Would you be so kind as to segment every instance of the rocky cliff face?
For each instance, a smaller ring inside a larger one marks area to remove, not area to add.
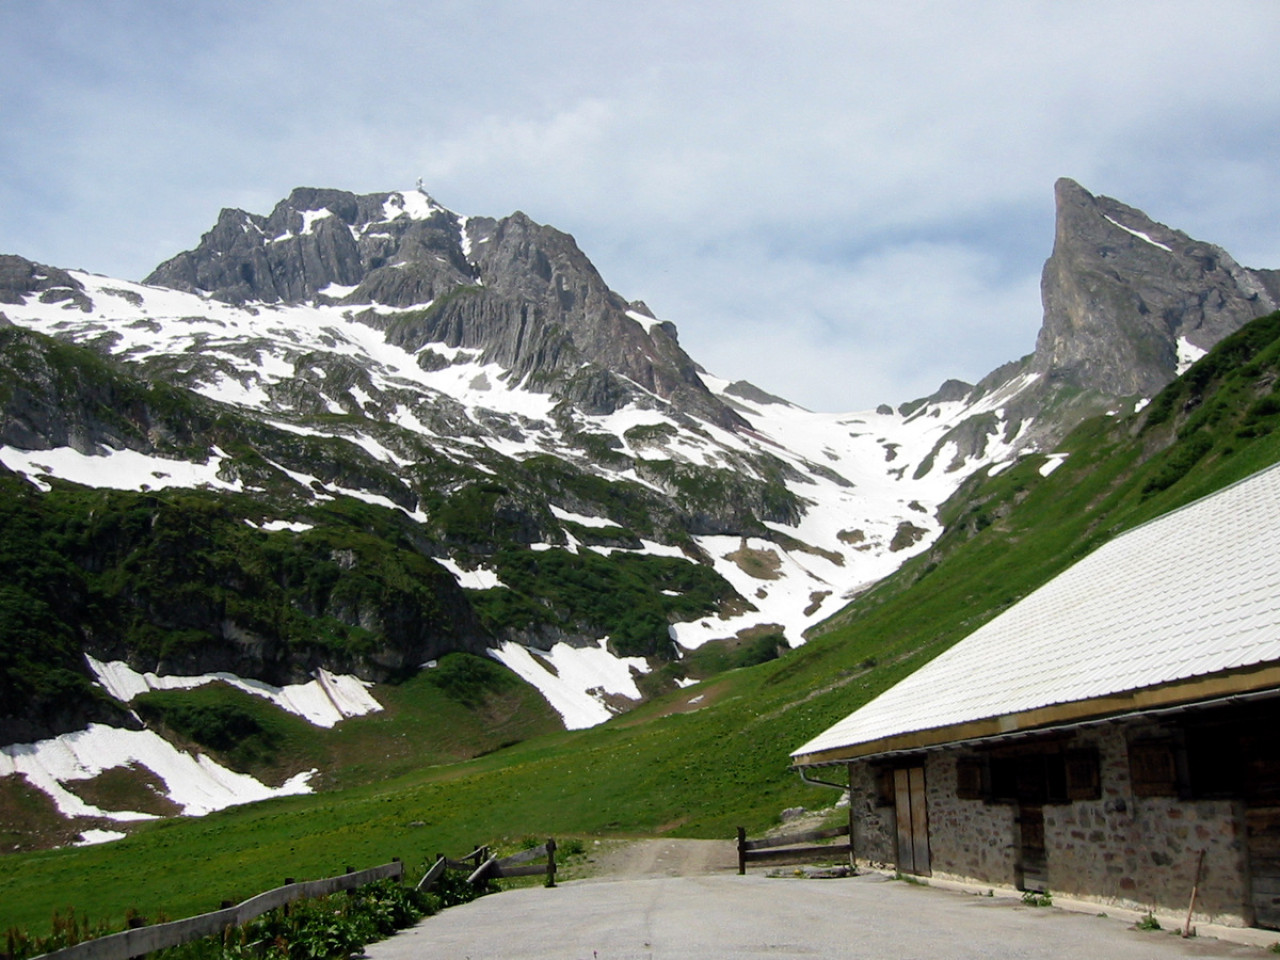
[[[163,263],[145,282],[204,295],[228,303],[336,303],[368,306],[359,319],[386,329],[387,340],[412,351],[432,342],[480,351],[483,359],[503,366],[515,379],[601,414],[651,395],[682,410],[734,430],[745,423],[705,387],[692,360],[680,349],[673,324],[657,322],[641,304],[632,305],[610,289],[570,235],[535,222],[520,212],[500,220],[464,217],[444,209],[423,192],[358,195],[342,191],[298,188],[266,217],[225,209],[197,247]],[[378,307],[419,308],[388,322]]]
[[[1055,186],[1057,214],[1054,247],[1041,276],[1044,319],[1031,369],[1049,379],[1114,396],[1151,396],[1177,376],[1189,356],[1197,356],[1249,321],[1278,309],[1277,271],[1254,271],[1240,266],[1226,251],[1156,222],[1138,210],[1110,198],[1094,196],[1073,181],[1062,178]]]

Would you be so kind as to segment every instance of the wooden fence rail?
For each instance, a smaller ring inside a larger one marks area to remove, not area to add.
[[[544,844],[501,859],[492,857],[485,859],[468,878],[470,882],[475,883],[491,879],[546,875],[546,886],[555,887],[556,865],[555,853],[557,848],[555,839],[548,839]],[[532,864],[531,861],[546,858],[546,864]]]
[[[838,827],[807,831],[783,836],[754,840],[747,840],[745,828],[739,827],[737,831],[738,871],[740,875],[745,874],[747,863],[793,864],[847,858],[851,867],[855,866],[852,840],[839,844],[809,845],[817,841],[852,835],[848,824]]]
[[[325,896],[343,890],[349,890],[382,879],[403,877],[403,863],[398,858],[387,864],[326,879],[290,883],[250,898],[234,906],[177,921],[131,929],[44,954],[33,960],[125,960],[208,936],[220,935],[228,928],[242,925],[269,911],[299,899]]]

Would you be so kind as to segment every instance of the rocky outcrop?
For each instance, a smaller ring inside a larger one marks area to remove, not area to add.
[[[15,255],[0,255],[0,303],[23,304],[31,294],[39,294],[39,301],[43,303],[63,303],[87,312],[92,308],[92,302],[85,293],[83,285],[63,270],[36,263]]]
[[[201,428],[189,415],[195,407],[189,398],[127,378],[86,349],[54,341],[15,326],[0,328],[0,444],[27,450],[42,450],[68,446],[83,454],[96,454],[104,447],[154,452],[157,441],[180,444],[191,442],[193,431]]]
[[[266,217],[235,209],[222,209],[217,222],[194,250],[183,252],[160,265],[144,282],[207,295],[226,302],[294,303],[321,299],[406,306],[426,302],[460,284],[475,281],[475,274],[462,253],[458,218],[420,193],[356,195],[346,191],[298,187]]]
[[[1123,402],[1152,397],[1177,376],[1196,357],[1250,321],[1280,307],[1280,271],[1243,268],[1220,247],[1191,238],[1114,199],[1094,195],[1065,177],[1055,185],[1057,211],[1054,247],[1042,270],[1043,319],[1034,354],[1001,366],[974,386],[950,380],[932,396],[901,405],[897,411],[905,416],[937,415],[941,403],[957,401],[980,406],[983,411],[953,428],[915,469],[917,477],[936,468],[959,470],[966,459],[980,455],[992,441],[1011,445],[1015,450],[1050,449],[1084,418],[1124,407]],[[945,448],[955,455],[940,459]]]
[[[590,391],[591,412],[606,413],[647,396],[733,430],[744,425],[742,419],[706,389],[692,360],[680,349],[673,324],[657,322],[642,303],[630,304],[610,289],[570,235],[535,222],[520,211],[501,220],[461,217],[441,207],[423,192],[357,195],[342,191],[298,188],[266,217],[226,209],[195,250],[184,252],[159,266],[146,281],[235,303],[318,301],[389,306],[408,310],[390,320],[374,309],[361,313],[361,320],[386,329],[388,340],[415,352],[437,343],[477,350],[527,385],[574,401],[582,388],[563,389],[584,365],[594,366],[611,383],[597,382]]]
[[[1055,186],[1057,213],[1054,247],[1041,275],[1044,322],[1037,340],[1033,370],[1050,380],[1114,396],[1152,396],[1179,373],[1179,340],[1204,351],[1249,321],[1277,309],[1274,271],[1261,272],[1244,268],[1220,248],[1153,221],[1142,212],[1108,197],[1095,197],[1072,180],[1062,178]]]

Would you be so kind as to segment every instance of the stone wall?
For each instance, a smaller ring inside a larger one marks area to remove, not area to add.
[[[1053,893],[1146,911],[1183,912],[1188,906],[1199,853],[1205,849],[1195,920],[1241,926],[1248,922],[1248,871],[1242,800],[1187,800],[1172,796],[1135,796],[1131,783],[1128,750],[1129,740],[1160,732],[1153,723],[1132,721],[1084,730],[1071,739],[1070,749],[1094,748],[1098,751],[1101,798],[1043,805],[1049,891]],[[957,794],[957,758],[976,755],[973,750],[933,751],[920,760],[925,766],[932,871],[937,876],[1003,886],[1016,886],[1021,853],[1017,803],[958,799]],[[855,804],[855,847],[859,860],[892,868],[896,860],[894,806],[880,804],[875,771],[868,762],[851,764],[851,802]]]
[[[854,763],[849,765],[850,783],[850,801],[853,811],[853,840],[854,854],[857,861],[880,869],[894,869],[896,864],[896,833],[895,812],[892,805],[880,805],[875,771],[868,763]]]
[[[1149,725],[1135,723],[1105,728],[1078,738],[1080,745],[1097,745],[1101,769],[1102,799],[1083,801],[1044,807],[1050,890],[1143,910],[1184,911],[1188,905],[1200,851],[1206,850],[1195,911],[1199,921],[1244,925],[1248,886],[1243,803],[1231,800],[1185,800],[1170,796],[1135,796],[1131,788],[1127,740],[1157,731]]]
[[[1017,878],[1019,832],[1016,822],[1016,805],[1005,803],[987,803],[980,800],[961,800],[956,797],[956,751],[945,751],[929,755],[925,771],[930,834],[931,865],[935,874],[955,878],[975,878],[994,885],[1016,886]]]

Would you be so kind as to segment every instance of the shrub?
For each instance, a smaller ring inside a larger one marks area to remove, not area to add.
[[[1151,912],[1147,912],[1135,925],[1136,929],[1147,931],[1157,931],[1161,929],[1161,925]]]

